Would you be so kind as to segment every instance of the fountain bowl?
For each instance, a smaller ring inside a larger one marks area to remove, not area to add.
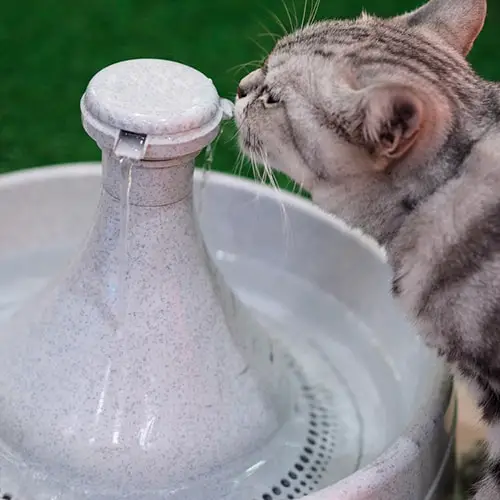
[[[314,349],[323,356],[324,371],[315,375],[329,377],[336,388],[328,423],[311,414],[309,442],[317,446],[311,453],[322,456],[320,440],[315,429],[323,424],[331,465],[321,473],[305,459],[300,463],[301,449],[288,465],[279,456],[280,450],[268,446],[266,459],[273,467],[254,472],[258,480],[246,500],[276,500],[306,497],[311,500],[439,500],[449,488],[453,473],[456,406],[449,374],[439,361],[422,344],[389,295],[390,274],[383,251],[370,239],[323,212],[302,198],[233,176],[214,172],[197,171],[195,175],[195,206],[208,250],[228,283],[268,329],[274,331],[298,352]],[[27,300],[31,298],[64,268],[81,245],[91,225],[99,196],[101,183],[101,169],[99,163],[78,163],[30,169],[0,176],[0,235],[0,322],[5,320]],[[0,494],[12,494],[12,500],[32,500],[18,497],[0,483]]]

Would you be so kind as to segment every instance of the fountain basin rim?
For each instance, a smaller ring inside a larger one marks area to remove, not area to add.
[[[378,245],[373,239],[360,231],[352,228],[338,218],[325,212],[306,199],[286,191],[277,192],[271,188],[265,185],[240,176],[216,171],[204,172],[200,168],[195,168],[194,175],[194,182],[201,182],[205,176],[210,178],[209,183],[222,184],[241,187],[258,195],[273,198],[278,198],[314,217],[319,218],[331,224],[334,228],[355,238],[367,249],[376,255],[381,261],[387,262],[387,256],[385,250]],[[66,177],[95,176],[101,176],[101,162],[74,162],[42,166],[36,166],[11,172],[0,174],[0,189],[7,187],[19,185],[31,181],[41,181]],[[151,167],[165,163],[169,165],[176,165],[177,161],[171,164],[169,160],[163,161],[151,161]]]
[[[428,392],[434,396],[423,403],[399,437],[374,461],[368,464],[338,483],[305,497],[312,500],[351,499],[354,492],[363,494],[360,486],[364,484],[373,485],[376,478],[385,483],[405,470],[418,454],[418,444],[429,432],[429,427],[438,425],[443,416],[454,404],[448,372],[442,364],[436,363],[435,370],[429,380]],[[355,240],[380,260],[386,263],[386,254],[375,241],[361,232],[346,225],[343,221],[323,211],[304,198],[283,191],[279,192],[265,185],[235,175],[212,171],[208,172],[196,169],[194,175],[194,183],[206,182],[241,189],[250,192],[258,197],[277,199],[299,210],[312,217],[318,218],[329,224],[333,229],[343,233]],[[29,183],[68,178],[89,177],[101,177],[101,164],[97,162],[78,162],[34,167],[0,175],[0,191]],[[449,397],[444,399],[451,404],[447,408],[441,404],[443,391],[449,392]]]

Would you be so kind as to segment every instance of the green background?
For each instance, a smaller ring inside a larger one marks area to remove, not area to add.
[[[212,78],[222,96],[233,98],[237,82],[244,73],[233,68],[237,65],[260,58],[264,55],[259,45],[269,51],[274,40],[261,34],[265,32],[262,23],[272,32],[281,32],[271,12],[288,25],[286,10],[281,0],[145,0],[141,2],[130,0],[48,0],[10,0],[2,3],[0,15],[0,173],[18,169],[50,164],[99,159],[99,151],[83,130],[80,123],[79,100],[90,78],[103,67],[124,59],[147,57],[171,59],[193,66]],[[487,25],[471,55],[471,61],[482,76],[500,80],[500,65],[497,61],[500,45],[497,37],[500,24],[500,2],[490,0]],[[358,16],[362,8],[373,14],[390,15],[413,9],[417,4],[410,0],[322,0],[317,18],[346,17]],[[217,146],[213,169],[235,171],[237,149],[233,126],[227,126]],[[285,0],[291,11],[294,5],[301,18],[304,0]]]

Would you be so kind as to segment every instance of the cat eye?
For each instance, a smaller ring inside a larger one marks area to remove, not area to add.
[[[272,106],[280,103],[280,100],[276,95],[269,93],[268,92],[264,98],[264,101],[265,105]]]

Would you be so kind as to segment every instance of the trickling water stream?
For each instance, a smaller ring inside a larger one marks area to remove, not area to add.
[[[135,163],[143,157],[146,146],[146,136],[142,134],[137,134],[125,131],[120,131],[119,137],[114,149],[114,153],[119,159],[119,165],[121,178],[120,191],[120,229],[118,253],[118,271],[116,297],[116,309],[117,327],[119,330],[124,323],[128,312],[128,280],[129,258],[129,245],[130,199],[130,195],[132,184],[132,173]]]
[[[213,142],[207,145],[204,152],[203,162],[199,169],[203,172],[202,174],[202,178],[200,190],[200,194],[196,208],[198,214],[202,213],[203,208],[202,205],[204,196],[203,195],[207,182],[209,174],[212,169],[214,158],[215,151],[219,142],[223,136],[224,129],[227,124],[223,122],[220,127],[220,131],[218,136]]]
[[[120,230],[118,254],[118,263],[117,298],[117,309],[116,313],[118,326],[122,325],[126,318],[127,312],[129,254],[129,245],[130,199],[130,195],[132,184],[132,175],[134,160],[122,157],[119,161],[121,172],[120,207]]]

